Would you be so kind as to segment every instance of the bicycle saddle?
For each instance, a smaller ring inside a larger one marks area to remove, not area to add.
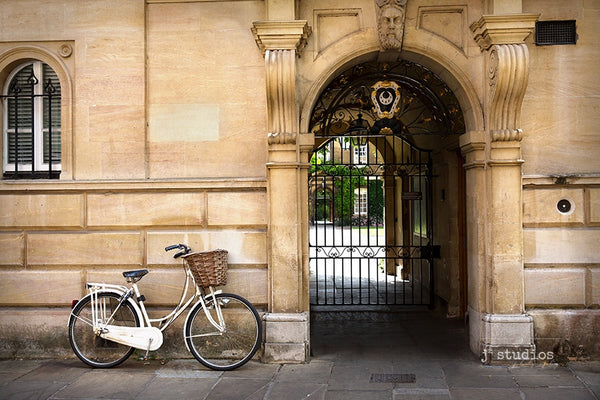
[[[126,278],[129,278],[140,279],[148,273],[148,270],[144,269],[140,270],[127,271],[123,272],[123,276]]]

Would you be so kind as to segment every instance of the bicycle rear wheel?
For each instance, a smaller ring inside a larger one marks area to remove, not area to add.
[[[125,361],[133,352],[135,348],[104,339],[95,334],[92,327],[91,300],[89,295],[77,303],[72,311],[69,321],[69,340],[72,348],[77,357],[90,366],[98,368],[106,368],[113,367]],[[125,301],[117,311],[110,322],[111,325],[134,327],[140,326],[140,322],[137,314],[129,301]],[[106,292],[97,294],[99,304],[106,308],[106,315],[111,316],[119,303],[120,295],[113,293]]]
[[[261,321],[257,311],[251,303],[242,297],[234,294],[221,293],[216,295],[217,306],[221,309],[225,326],[225,331],[221,333],[208,321],[201,304],[197,304],[191,311],[185,329],[185,340],[191,352],[198,361],[205,366],[214,370],[230,370],[240,367],[252,358],[260,346],[262,334]],[[215,321],[219,321],[214,302],[211,295],[206,302],[208,311]]]

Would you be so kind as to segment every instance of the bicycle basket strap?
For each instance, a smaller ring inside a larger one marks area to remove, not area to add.
[[[227,284],[227,264],[228,254],[227,250],[217,249],[216,250],[191,253],[183,256],[184,260],[189,266],[197,285],[201,287],[216,286],[221,286]]]

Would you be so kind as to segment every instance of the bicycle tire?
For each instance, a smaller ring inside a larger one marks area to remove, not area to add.
[[[88,295],[79,301],[73,309],[69,321],[69,341],[74,352],[81,361],[90,366],[97,368],[109,368],[119,365],[132,355],[135,348],[104,339],[95,334],[91,325],[91,297]],[[115,315],[111,324],[115,325],[136,327],[140,327],[140,320],[129,300],[124,302]],[[109,309],[108,315],[112,314],[112,309],[119,304],[120,297],[117,293],[106,292],[98,294],[98,301],[104,301]]]
[[[226,329],[222,334],[218,334],[218,330],[209,322],[203,310],[202,304],[197,304],[191,311],[185,327],[185,340],[192,355],[202,364],[210,369],[222,371],[232,370],[245,364],[254,356],[261,344],[262,334],[262,325],[260,317],[254,306],[247,299],[235,294],[222,293],[216,295],[217,301],[221,306]],[[206,302],[207,308],[214,320],[218,322],[212,296]],[[201,337],[197,335],[212,334],[214,335]]]

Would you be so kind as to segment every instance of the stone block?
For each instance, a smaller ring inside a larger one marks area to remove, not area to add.
[[[11,265],[15,266],[24,264],[24,234],[20,233],[2,233],[0,236],[0,265]]]
[[[560,264],[587,263],[600,263],[600,252],[596,251],[598,243],[600,243],[600,230],[586,229],[553,229],[529,228],[523,230],[523,255],[525,264],[549,264],[553,265]]]
[[[585,281],[586,271],[582,268],[526,268],[524,278],[525,304],[530,305],[562,305],[583,306],[585,303]]]
[[[499,346],[515,345],[524,346],[532,344],[533,332],[532,318],[526,314],[484,314],[482,318],[483,324],[483,337],[486,345]]]
[[[587,284],[589,289],[589,297],[586,303],[587,306],[600,305],[600,268],[590,268],[589,271],[588,280]]]
[[[515,364],[516,355],[525,354],[535,354],[535,347],[533,339],[533,320],[528,314],[483,314],[482,319],[482,362],[486,364]],[[530,362],[529,358],[518,361]]]
[[[195,226],[204,224],[205,218],[205,193],[123,193],[115,194],[109,193],[107,194],[89,194],[87,200],[87,220],[88,226],[130,226],[191,225]]]
[[[27,236],[27,265],[113,265],[142,265],[142,235],[136,232],[86,233],[32,233]]]
[[[0,304],[7,306],[40,305],[46,306],[71,304],[71,300],[80,298],[82,289],[81,274],[79,271],[58,271],[36,270],[2,270],[0,273]]]
[[[73,358],[74,356],[67,337],[67,325],[70,308],[70,299],[69,308],[45,307],[35,307],[19,308],[5,307],[0,309],[0,358],[6,359],[25,358]]]
[[[286,363],[290,364],[299,363],[304,363],[308,361],[308,357],[307,352],[308,348],[307,344],[295,343],[265,343],[264,345],[263,362],[268,363]]]
[[[0,226],[5,227],[79,227],[83,226],[83,197],[79,194],[3,194],[0,198]]]
[[[267,324],[268,327],[266,331],[265,341],[269,342],[288,343],[302,343],[308,340],[306,321],[296,322],[291,322],[273,323],[273,321],[268,321]]]
[[[266,265],[266,231],[260,230],[225,230],[207,231],[194,231],[178,232],[170,231],[148,232],[146,241],[148,250],[147,259],[148,265],[180,264],[181,260],[173,259],[173,252],[166,253],[164,249],[167,245],[182,243],[188,244],[195,251],[205,251],[220,248],[228,251],[228,264],[255,264]]]
[[[523,222],[524,226],[553,226],[576,225],[583,225],[585,213],[584,200],[584,193],[583,189],[576,189],[560,188],[558,189],[540,189],[542,190],[528,189],[523,191]],[[557,208],[557,203],[564,199],[568,200],[571,204],[571,209],[565,213],[561,213]]]
[[[218,105],[196,104],[152,104],[149,109],[149,136],[151,141],[156,142],[194,142],[215,141],[219,140],[219,118],[220,110]]]
[[[600,224],[600,188],[589,188],[589,193],[590,223],[595,224]]]
[[[355,33],[359,33],[363,29],[362,18],[362,10],[359,8],[345,9],[318,9],[313,11],[314,25],[314,30],[313,34],[315,51],[315,57],[336,42],[342,40]]]
[[[308,313],[305,312],[301,313],[268,313],[263,316],[265,333],[264,356],[263,361],[269,363],[285,362],[286,363],[302,363],[308,361],[309,341],[309,322]]]
[[[534,323],[536,345],[539,352],[554,352],[556,357],[566,361],[566,357],[575,357],[583,355],[595,358],[600,357],[600,342],[598,338],[600,334],[600,313],[596,310],[568,310],[554,309],[552,310],[529,310],[528,313],[533,317]]]
[[[218,225],[231,225],[236,226],[259,225],[264,225],[267,223],[266,210],[266,193],[262,192],[212,192],[208,193],[208,222],[209,226]]]

